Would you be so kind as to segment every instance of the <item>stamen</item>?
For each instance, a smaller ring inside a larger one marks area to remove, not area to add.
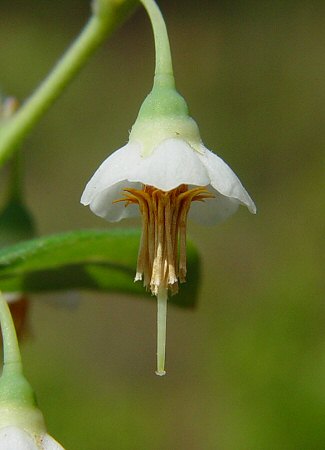
[[[167,262],[168,266],[167,270],[168,274],[167,280],[167,284],[171,286],[177,282],[177,278],[175,270],[176,263],[176,259],[174,249],[174,245],[175,239],[173,239],[172,230],[172,218],[171,199],[168,195],[166,199],[165,218],[166,245],[167,257]],[[177,246],[176,249],[177,251]]]
[[[163,195],[160,200],[156,197],[160,194],[155,191],[154,195],[156,207],[156,225],[155,254],[153,264],[151,280],[150,285],[151,290],[154,295],[157,295],[159,286],[163,284],[162,282],[164,278],[164,262],[163,258],[164,242],[164,203],[163,205],[164,200]]]
[[[135,281],[142,280],[142,274],[147,273],[146,266],[148,259],[148,220],[149,222],[148,206],[146,202],[141,198],[139,200],[139,207],[141,212],[142,218],[142,233],[139,250],[137,264],[137,272],[135,277]],[[145,278],[144,282],[146,285],[149,281]]]
[[[124,190],[126,196],[114,202],[124,201],[126,207],[130,204],[138,204],[142,218],[142,234],[140,243],[135,281],[143,279],[144,286],[151,291],[153,295],[157,295],[160,288],[168,290],[173,294],[178,292],[178,281],[185,282],[186,278],[186,236],[187,218],[190,207],[192,201],[203,201],[214,196],[206,188],[200,187],[189,189],[187,185],[182,185],[170,191],[163,191],[145,184],[142,190],[129,188]]]

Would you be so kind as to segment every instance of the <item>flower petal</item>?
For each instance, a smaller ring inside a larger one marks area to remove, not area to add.
[[[141,163],[134,167],[127,178],[130,181],[137,181],[147,185],[155,186],[157,188],[164,191],[172,190],[182,184],[189,184],[199,186],[204,186],[209,184],[209,179],[208,172],[203,164],[199,161],[199,153],[193,150],[188,143],[180,139],[173,138],[164,140],[152,153],[149,157],[142,158]]]
[[[31,436],[25,431],[21,429],[14,426],[9,426],[1,429],[0,432],[0,450],[40,450],[32,436]]]
[[[139,215],[139,209],[137,204],[130,204],[126,207],[126,202],[114,202],[124,197],[123,189],[130,188],[141,189],[141,183],[133,183],[125,181],[121,181],[100,191],[94,196],[89,205],[91,210],[98,216],[112,222],[115,222],[125,218],[135,217]]]
[[[140,150],[141,148],[139,144],[133,143],[129,143],[112,154],[107,158],[104,161],[97,170],[87,184],[81,198],[81,203],[85,205],[89,205],[99,193],[115,184],[128,179],[134,167],[137,167],[141,161]]]
[[[246,205],[251,213],[256,213],[256,208],[254,203],[236,175],[232,170],[222,159],[212,152],[202,146],[204,150],[204,154],[199,154],[199,158],[206,168],[209,174],[211,186],[223,196],[238,200],[240,204]]]
[[[214,198],[206,199],[202,201],[194,201],[191,206],[189,214],[189,218],[200,224],[205,225],[213,225],[222,222],[232,215],[236,212],[239,206],[239,201],[230,197],[223,196],[211,187],[207,190],[213,194],[214,194]]]
[[[54,439],[51,436],[47,434],[43,437],[42,442],[42,450],[64,450],[64,448]]]

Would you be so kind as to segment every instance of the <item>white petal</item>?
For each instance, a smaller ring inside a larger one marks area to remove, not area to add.
[[[133,143],[129,143],[112,154],[101,164],[86,186],[81,198],[81,203],[85,205],[89,205],[99,193],[115,184],[128,179],[134,167],[137,167],[141,161],[140,150],[141,148],[139,144]]]
[[[198,186],[204,186],[209,184],[209,179],[208,172],[205,167],[200,161],[198,152],[193,150],[186,142],[180,139],[166,139],[156,148],[150,156],[141,159],[141,163],[135,166],[127,178],[130,181],[137,181],[149,185],[154,186],[164,191],[168,191],[177,187],[181,184],[190,184]]]
[[[31,436],[25,431],[19,428],[12,426],[11,426],[0,429],[0,450],[40,450],[32,436]]]
[[[54,439],[51,436],[47,434],[43,437],[42,442],[42,450],[64,450],[64,448]]]
[[[94,196],[90,203],[90,208],[96,215],[112,222],[118,221],[124,218],[139,216],[139,209],[137,205],[131,204],[126,207],[125,202],[112,203],[115,201],[122,198],[124,196],[123,189],[130,188],[141,189],[141,184],[137,183],[133,183],[125,181],[121,181],[100,191]]]
[[[213,198],[206,199],[203,201],[196,201],[192,202],[189,214],[189,218],[201,224],[206,225],[213,225],[221,222],[225,220],[236,212],[239,206],[238,200],[228,197],[222,195],[210,187],[208,190],[216,196]]]
[[[209,174],[211,186],[224,196],[237,200],[242,204],[247,206],[250,212],[256,213],[256,208],[254,203],[236,175],[232,170],[222,159],[212,152],[202,146],[204,153],[203,155],[199,154],[200,159],[206,168]]]

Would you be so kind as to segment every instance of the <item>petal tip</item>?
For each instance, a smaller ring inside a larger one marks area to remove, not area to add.
[[[257,213],[257,209],[255,204],[252,200],[251,202],[248,206],[247,204],[248,209],[250,212],[251,213],[255,215]]]

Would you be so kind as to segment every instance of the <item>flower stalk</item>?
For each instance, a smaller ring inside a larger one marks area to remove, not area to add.
[[[159,8],[155,1],[151,0],[140,0],[147,12],[151,22],[154,36],[155,46],[155,72],[154,85],[167,85],[173,88],[175,83],[174,79],[172,61],[170,46],[166,25]]]

